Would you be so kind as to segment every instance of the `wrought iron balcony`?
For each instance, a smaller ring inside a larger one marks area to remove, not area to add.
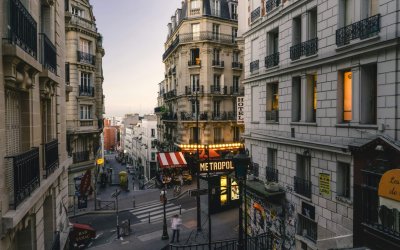
[[[211,85],[210,88],[210,92],[213,94],[217,94],[226,95],[227,93],[227,86],[220,87],[222,86],[219,85]]]
[[[83,28],[87,29],[91,31],[97,32],[97,28],[94,22],[91,21],[84,18],[80,17],[76,15],[72,15],[70,21],[65,25],[78,26],[79,26]]]
[[[360,39],[365,39],[374,36],[380,32],[380,14],[372,16],[357,22],[336,30],[336,42],[337,46],[342,46],[350,43],[351,40]]]
[[[290,56],[291,60],[296,60],[300,58],[302,56],[308,56],[316,54],[318,50],[318,38],[314,38],[305,42],[300,43],[291,47],[290,50]]]
[[[50,71],[54,73],[56,73],[57,69],[57,55],[56,48],[55,46],[45,34],[41,33],[40,36],[40,40],[41,52],[40,61],[44,66],[46,68]]]
[[[301,214],[297,214],[299,215],[298,218],[299,219],[298,226],[298,230],[297,234],[298,234],[309,239],[310,240],[315,243],[317,240],[317,223],[309,218]]]
[[[176,97],[176,90],[172,90],[168,92],[163,95],[164,100],[166,100]]]
[[[212,60],[212,66],[222,68],[224,68],[224,61],[216,60]]]
[[[195,95],[196,93],[196,89],[195,87],[185,86],[185,95]],[[197,94],[203,94],[204,92],[204,87],[205,86],[201,85],[197,88]]]
[[[272,54],[266,57],[265,58],[265,67],[268,68],[269,68],[279,65],[279,59],[280,53],[278,52],[273,54]]]
[[[250,72],[253,73],[258,72],[259,68],[259,60],[254,60],[256,61],[252,61],[250,64]]]
[[[279,122],[279,110],[272,110],[270,111],[266,111],[266,120],[268,121],[272,121]]]
[[[190,15],[199,15],[200,13],[200,8],[194,8],[190,10]]]
[[[177,114],[175,113],[164,113],[161,117],[162,120],[169,121],[177,121]]]
[[[230,89],[231,96],[232,95],[244,95],[244,87],[235,87],[231,86]]]
[[[257,8],[251,12],[251,22],[253,22],[259,18],[261,13],[261,8],[259,7]]]
[[[93,65],[95,65],[95,59],[94,55],[87,53],[79,51],[77,51],[78,61],[78,62],[85,63]]]
[[[268,182],[277,182],[279,181],[278,174],[278,170],[272,167],[266,167],[266,178]]]
[[[94,87],[88,86],[89,87],[84,86],[80,86],[79,89],[79,96],[83,96],[94,97],[95,92],[94,91]]]
[[[9,183],[12,190],[13,197],[10,197],[10,205],[15,209],[17,209],[17,206],[29,196],[40,185],[40,178],[39,155],[39,148],[34,148],[28,151],[17,155],[6,157],[9,161],[8,163],[10,174],[12,178],[12,183]]]
[[[73,153],[73,162],[74,164],[77,163],[88,161],[89,161],[89,151],[83,151],[81,152],[77,152]]]
[[[9,42],[18,46],[26,52],[36,59],[37,57],[37,23],[20,1],[21,0],[10,0],[10,9],[9,38]]]
[[[94,124],[93,120],[81,120],[80,123],[80,127],[92,127]]]
[[[49,176],[58,168],[59,164],[58,145],[58,140],[56,139],[52,141],[45,144],[44,143],[44,148],[45,168],[45,177],[47,178]]]
[[[209,31],[203,31],[199,32],[195,32],[180,34],[179,37],[179,41],[180,43],[184,43],[196,41],[209,41],[221,43],[233,44],[234,42],[232,39],[232,34],[217,33]]]
[[[234,112],[228,112],[224,111],[226,112],[213,112],[212,115],[212,120],[214,121],[223,120],[221,121],[230,120],[235,120],[236,118],[236,113]]]
[[[281,0],[270,0],[266,1],[266,12],[268,13],[270,12],[279,6],[281,2]]]
[[[296,176],[294,176],[294,191],[299,194],[306,197],[311,198],[311,190],[312,184],[310,180],[303,179]]]
[[[240,69],[241,71],[242,67],[242,63],[238,62],[232,62],[232,69]]]
[[[177,36],[171,44],[164,53],[163,56],[163,61],[167,58],[172,51],[179,45],[179,36]]]
[[[188,61],[188,66],[191,67],[196,66],[200,67],[201,65],[201,60],[199,59],[195,59],[197,60],[192,60]]]
[[[181,112],[181,120],[184,121],[196,121],[196,113]],[[208,116],[207,112],[201,112],[203,113],[199,113],[198,118],[199,121],[204,121],[208,120]]]

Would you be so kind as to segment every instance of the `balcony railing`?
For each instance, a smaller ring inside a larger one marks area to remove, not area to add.
[[[314,38],[305,42],[300,43],[291,47],[290,48],[290,56],[291,60],[296,60],[300,58],[302,56],[308,56],[316,54],[318,50],[318,38]]]
[[[254,60],[256,61],[252,61],[250,64],[250,72],[253,73],[258,72],[259,68],[259,60]]]
[[[266,178],[268,182],[277,182],[279,181],[278,176],[278,170],[272,167],[266,167]]]
[[[54,73],[56,73],[57,69],[57,55],[56,48],[55,46],[45,34],[41,33],[40,36],[41,56],[40,60],[41,62],[44,66],[46,68],[50,71]]]
[[[184,121],[195,121],[196,119],[196,113],[181,112],[181,120]],[[201,121],[206,121],[208,120],[208,116],[207,112],[201,112],[203,113],[199,113],[198,120]]]
[[[179,44],[179,37],[176,37],[174,40],[164,53],[163,56],[163,60],[165,60],[169,55]]]
[[[278,52],[273,54],[272,54],[266,57],[265,58],[265,67],[268,68],[269,68],[279,65],[279,59],[280,53]]]
[[[259,18],[261,13],[261,8],[259,7],[257,8],[251,12],[251,22],[253,22]]]
[[[213,112],[212,115],[212,119],[213,121],[224,120],[235,120],[236,118],[236,113],[234,112]]]
[[[11,43],[17,45],[33,57],[37,59],[37,23],[20,1],[21,0],[10,0],[10,14],[9,35],[9,39]]]
[[[266,120],[268,121],[272,121],[279,122],[279,110],[272,110],[270,111],[266,111]]]
[[[93,120],[81,120],[80,122],[80,126],[83,127],[92,127],[94,123]]]
[[[244,95],[244,87],[235,87],[231,86],[230,89],[231,96],[232,95]]]
[[[238,62],[232,62],[232,69],[242,69],[242,63]]]
[[[97,29],[95,23],[91,21],[84,18],[80,17],[76,15],[72,15],[69,24],[72,25],[76,26],[80,26],[84,28],[92,31],[97,32]]]
[[[219,94],[226,95],[227,93],[227,86],[224,86],[222,87],[218,85],[211,85],[210,88],[210,92],[213,94]]]
[[[280,5],[281,1],[282,0],[270,0],[266,1],[266,12],[268,13],[270,12]]]
[[[172,90],[168,92],[163,95],[164,100],[166,100],[176,97],[176,90]]]
[[[186,86],[185,87],[185,95],[195,95],[196,93],[196,89],[194,87]],[[203,94],[204,92],[204,86],[202,85],[201,84],[197,90],[198,95],[199,94]]]
[[[216,60],[212,60],[212,66],[217,67],[224,68],[224,61]]]
[[[89,87],[84,86],[80,86],[79,89],[79,96],[83,96],[94,97],[94,87],[88,86]]]
[[[177,121],[177,114],[175,113],[164,113],[161,118],[162,120],[171,121]]]
[[[202,32],[198,32],[184,33],[179,35],[179,42],[182,43],[197,41],[210,41],[224,43],[233,44],[234,42],[232,39],[232,34],[217,33],[210,31],[200,31]]]
[[[81,151],[83,152],[79,152],[73,153],[73,162],[74,164],[77,163],[88,161],[89,161],[89,151]]]
[[[92,54],[79,51],[77,51],[78,61],[83,63],[92,64],[90,65],[95,65],[95,58],[93,54],[92,56]]]
[[[39,150],[38,148],[34,148],[28,151],[17,155],[6,157],[9,161],[9,170],[11,181],[10,186],[12,186],[11,191],[13,195],[10,199],[10,204],[14,209],[31,194],[40,184]]]
[[[199,15],[200,13],[200,8],[194,8],[190,10],[190,15]]]
[[[299,223],[298,224],[298,230],[297,234],[298,234],[309,239],[310,240],[315,243],[317,240],[317,223],[309,218],[301,214],[298,214]]]
[[[358,39],[365,39],[375,35],[380,32],[380,14],[378,14],[362,20],[344,27],[336,30],[336,42],[337,46],[342,46],[350,43],[351,40]]]
[[[311,198],[311,189],[312,185],[311,181],[294,176],[294,191],[299,194],[306,197]]]
[[[195,59],[197,60],[192,60],[188,61],[188,66],[191,67],[196,66],[200,67],[201,65],[201,60],[199,59]]]
[[[44,147],[45,167],[45,177],[47,178],[49,176],[58,168],[59,164],[58,145],[58,140],[56,139],[52,141],[45,144]]]

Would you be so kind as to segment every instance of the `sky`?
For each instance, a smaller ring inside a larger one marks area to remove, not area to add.
[[[105,108],[106,116],[122,116],[127,113],[152,114],[157,104],[158,85],[164,78],[164,66],[162,62],[162,56],[167,35],[167,26],[176,10],[181,6],[181,0],[91,0],[98,30],[103,35],[103,45],[105,52],[103,59],[103,71],[104,77],[103,90],[105,97]]]

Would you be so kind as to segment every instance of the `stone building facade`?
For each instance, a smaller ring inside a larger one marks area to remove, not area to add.
[[[245,42],[244,62],[245,108],[245,135],[246,145],[253,162],[253,176],[261,182],[265,182],[267,190],[278,183],[279,191],[285,193],[282,199],[272,199],[256,192],[249,186],[249,192],[253,192],[253,203],[248,204],[248,210],[261,211],[262,230],[271,230],[275,238],[274,245],[279,249],[323,249],[362,246],[368,246],[374,249],[394,249],[399,246],[399,220],[389,226],[383,218],[382,206],[377,191],[380,178],[385,171],[398,168],[400,126],[399,97],[399,1],[381,0],[341,0],[337,1],[295,0],[241,1],[239,21]],[[375,167],[385,161],[385,167],[377,172]],[[400,205],[395,202],[390,209],[400,211]],[[391,212],[390,218],[398,218],[398,212]],[[256,223],[249,228],[261,227]],[[371,181],[371,172],[375,179]],[[366,206],[374,207],[368,210]]]
[[[43,1],[37,0],[6,0],[0,2],[0,34],[2,43],[0,49],[0,112],[1,116],[0,129],[1,146],[0,155],[0,249],[63,249],[69,232],[69,225],[67,217],[68,188],[67,181],[68,167],[71,162],[67,155],[66,145],[65,66],[64,0]]]
[[[237,20],[237,1],[225,0],[187,0],[182,2],[181,8],[177,9],[168,25],[168,33],[163,60],[165,67],[165,78],[159,85],[159,95],[158,102],[160,106],[155,109],[155,113],[159,115],[161,123],[157,125],[160,136],[160,142],[164,149],[173,150],[175,144],[195,144],[199,136],[199,144],[213,144],[235,142],[239,141],[240,135],[244,130],[243,124],[236,123],[236,101],[238,96],[243,96],[242,75],[242,61],[243,55],[236,44]],[[196,117],[199,123],[199,129],[197,132]]]
[[[73,162],[69,167],[69,173],[70,195],[74,195],[75,191],[74,184],[74,178],[82,176],[87,170],[92,170],[95,166],[95,159],[99,156],[100,142],[100,136],[103,130],[104,98],[102,85],[103,83],[102,58],[105,52],[102,46],[102,36],[98,31],[96,25],[92,7],[88,0],[70,0],[66,2],[65,10],[66,16],[65,20],[66,40],[66,62],[65,66],[66,74],[66,109],[67,131],[67,144],[68,154],[73,158]]]

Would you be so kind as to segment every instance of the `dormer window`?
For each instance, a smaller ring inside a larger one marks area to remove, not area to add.
[[[232,4],[231,7],[231,19],[236,20],[237,20],[238,16],[237,11],[237,6],[236,4]]]
[[[220,0],[212,0],[211,3],[211,11],[212,15],[216,16],[220,16]]]
[[[74,6],[72,8],[72,14],[76,16],[78,16],[84,18],[85,18],[85,11],[81,9]]]
[[[191,0],[190,3],[190,15],[199,15],[200,13],[200,0]]]

